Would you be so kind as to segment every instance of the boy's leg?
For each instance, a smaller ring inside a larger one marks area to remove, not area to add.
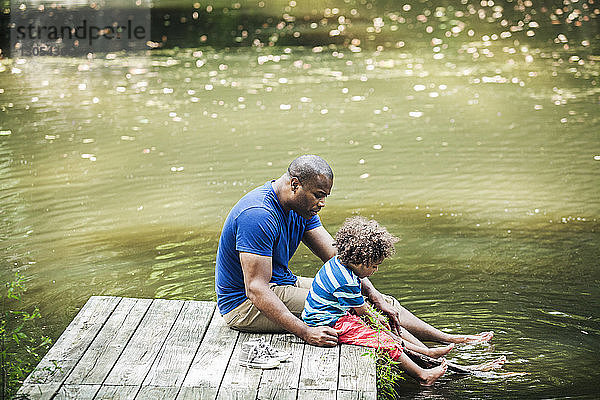
[[[437,359],[438,358],[444,356],[450,352],[454,348],[455,344],[454,343],[444,346],[430,348],[418,344],[420,343],[417,339],[416,343],[410,340],[410,338],[415,338],[411,335],[406,333],[409,332],[404,329],[403,328],[401,337],[392,332],[387,333],[396,341],[403,344],[406,349]]]
[[[398,360],[405,371],[414,378],[418,380],[421,385],[426,386],[430,386],[440,377],[446,372],[447,368],[447,361],[444,359],[442,359],[442,363],[438,366],[433,368],[428,369],[424,369],[419,366],[413,361],[403,352],[400,356],[400,359]]]
[[[385,332],[381,331],[377,331],[363,323],[359,317],[348,314],[338,320],[334,328],[339,331],[338,338],[338,342],[383,349],[390,354],[391,358],[400,362],[404,370],[420,382],[423,386],[430,386],[441,376],[447,371],[446,359],[442,359],[442,364],[437,367],[429,369],[424,369],[420,367],[403,352],[401,345]]]
[[[450,352],[454,348],[455,344],[452,343],[448,345],[437,347],[429,348],[420,346],[407,340],[402,335],[403,342],[406,349],[437,359],[438,358],[444,356]]]
[[[393,360],[398,360],[402,351],[402,346],[384,331],[377,331],[367,325],[358,317],[354,315],[346,314],[337,321],[334,327],[338,332],[338,342],[368,347],[385,350]]]
[[[248,299],[238,307],[223,316],[227,325],[231,328],[242,331],[249,332],[274,333],[282,333],[287,332],[277,324],[262,314],[259,309],[255,307],[251,301]],[[291,312],[300,319],[309,289],[312,282],[311,278],[299,277],[295,285],[272,285],[271,288]]]

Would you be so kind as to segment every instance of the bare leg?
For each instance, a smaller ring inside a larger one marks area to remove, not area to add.
[[[428,347],[424,344],[407,330],[408,329],[402,329],[401,332],[401,338],[407,342],[413,343],[413,344],[422,348],[426,348]]]
[[[451,335],[443,332],[421,320],[401,305],[396,300],[395,305],[399,312],[399,319],[402,327],[421,340],[427,340],[439,342],[455,343]]]
[[[482,332],[478,334],[474,335],[451,335],[450,334],[451,338],[450,342],[455,343],[482,343],[490,341],[494,335],[494,331],[490,331],[486,332]]]
[[[454,347],[454,343],[448,344],[450,345],[440,347],[430,348],[424,345],[410,334],[407,330],[403,329],[401,337],[389,332],[390,336],[398,343],[400,344],[404,343],[404,346],[408,349],[428,356],[434,358],[438,358],[444,356],[450,352]],[[414,341],[410,339],[415,339]]]
[[[469,370],[476,371],[482,371],[484,372],[496,369],[502,368],[502,367],[506,361],[506,356],[502,356],[498,358],[497,359],[480,364],[474,365],[466,366]]]
[[[411,334],[421,340],[428,340],[445,343],[467,343],[488,342],[493,336],[493,332],[485,332],[475,335],[454,335],[443,332],[421,320],[405,308],[399,304],[397,300],[391,298],[395,307],[399,312],[400,325]]]
[[[446,360],[442,359],[441,365],[430,369],[424,369],[420,367],[413,361],[402,351],[399,361],[403,369],[410,375],[419,381],[420,384],[424,386],[430,386],[440,377],[445,373],[447,369]]]
[[[404,344],[407,349],[423,354],[436,359],[445,355],[449,353],[454,347],[453,343],[446,346],[439,347],[433,348],[425,348],[418,346],[414,345],[414,344],[404,340]]]

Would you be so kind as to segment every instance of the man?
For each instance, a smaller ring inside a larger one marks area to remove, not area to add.
[[[324,206],[333,184],[333,171],[325,160],[315,155],[304,155],[293,160],[288,169],[281,177],[253,190],[240,199],[230,212],[224,224],[218,248],[215,275],[215,283],[219,310],[230,328],[252,332],[290,332],[303,339],[310,344],[320,346],[333,346],[337,344],[337,333],[329,326],[309,327],[300,318],[313,279],[295,276],[288,267],[288,263],[301,241],[324,263],[336,254],[333,237],[323,227],[317,214]],[[488,331],[477,335],[452,335],[442,332],[419,319],[399,304],[397,300],[378,292],[367,278],[362,278],[362,291],[372,304],[388,316],[392,329],[398,331],[402,328],[423,340],[457,343],[490,340],[494,333]]]

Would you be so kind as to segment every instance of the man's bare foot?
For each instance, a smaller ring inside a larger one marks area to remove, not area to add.
[[[485,363],[469,366],[467,368],[474,371],[482,371],[484,372],[496,369],[502,368],[505,362],[506,362],[506,356],[502,356],[496,359]]]
[[[429,369],[425,369],[423,374],[420,378],[420,384],[423,386],[432,386],[437,379],[444,375],[447,369],[447,361],[443,357],[439,366]]]
[[[482,332],[478,334],[474,335],[451,335],[449,342],[454,343],[482,343],[490,341],[494,335],[493,330],[488,332]]]
[[[452,343],[448,345],[440,347],[430,348],[425,352],[423,354],[427,355],[433,358],[438,358],[443,356],[447,354],[454,348],[455,345],[456,344]]]

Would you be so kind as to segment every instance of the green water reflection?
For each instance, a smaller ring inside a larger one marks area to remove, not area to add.
[[[158,51],[148,55],[119,55],[94,59],[31,59],[3,61],[0,76],[0,134],[2,277],[20,269],[29,279],[28,302],[40,305],[46,329],[56,338],[90,295],[107,295],[214,300],[213,269],[219,230],[230,207],[247,191],[281,174],[291,159],[303,153],[318,153],[331,162],[336,175],[333,191],[321,218],[332,233],[351,213],[372,216],[402,238],[396,255],[372,279],[382,291],[395,295],[413,312],[445,330],[471,332],[493,329],[497,333],[493,346],[466,346],[454,353],[455,361],[467,363],[507,354],[506,370],[530,374],[513,377],[444,378],[439,385],[424,391],[407,382],[400,393],[420,398],[594,397],[599,376],[595,367],[600,341],[599,240],[600,176],[598,64],[589,58],[582,64],[553,48],[524,49],[513,45],[472,43],[449,50],[443,59],[434,59],[429,53],[399,49],[355,52],[334,48],[246,48],[226,52],[207,48]],[[306,249],[301,249],[291,262],[297,273],[312,276],[320,265]],[[490,59],[474,60],[469,49],[489,48],[497,55]]]

